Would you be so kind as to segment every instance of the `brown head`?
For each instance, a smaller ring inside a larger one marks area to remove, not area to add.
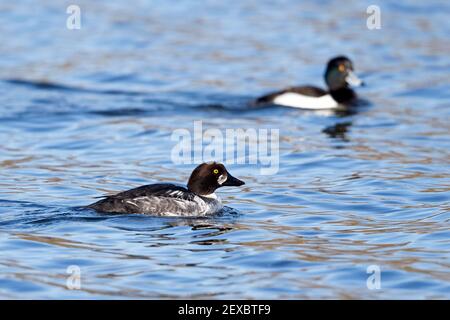
[[[200,164],[194,169],[189,179],[187,187],[192,192],[198,195],[205,196],[212,194],[217,189],[224,186],[240,186],[245,184],[244,182],[234,177],[228,172],[223,164],[214,162]]]

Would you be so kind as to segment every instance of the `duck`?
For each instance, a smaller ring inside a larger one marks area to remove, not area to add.
[[[364,82],[355,74],[352,61],[345,56],[337,56],[328,61],[324,77],[328,90],[309,85],[292,87],[262,96],[255,101],[253,105],[264,105],[271,104],[295,108],[316,110],[333,109],[337,109],[343,106],[347,106],[353,103],[357,96],[351,87],[363,86]]]
[[[99,212],[112,213],[143,214],[157,216],[204,216],[213,215],[219,213],[223,208],[221,199],[216,195],[215,191],[219,188],[227,186],[241,186],[246,183],[232,176],[227,170],[223,164],[215,162],[207,162],[199,165],[192,171],[186,187],[170,183],[160,183],[141,186],[133,189],[108,196],[86,207]]]

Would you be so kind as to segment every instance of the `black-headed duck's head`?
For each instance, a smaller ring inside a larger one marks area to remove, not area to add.
[[[351,60],[344,56],[339,56],[334,58],[329,61],[325,73],[325,79],[326,83],[331,91],[347,88],[350,86],[361,86],[364,84],[362,80],[357,77],[353,71],[353,64]]]
[[[190,177],[187,185],[189,190],[195,194],[203,196],[207,196],[214,193],[216,189],[225,186],[239,186],[244,185],[244,182],[232,176],[226,169],[224,165],[219,163],[214,162],[210,162],[201,164],[194,169]]]

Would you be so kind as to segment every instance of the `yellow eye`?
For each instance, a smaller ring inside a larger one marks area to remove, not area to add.
[[[345,65],[341,64],[340,64],[338,68],[340,72],[344,72],[345,70]]]
[[[219,170],[218,169],[214,169],[213,172],[214,174],[218,174]]]

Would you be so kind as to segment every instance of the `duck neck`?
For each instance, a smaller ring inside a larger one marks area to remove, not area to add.
[[[215,193],[213,193],[206,195],[202,195],[202,197],[212,199],[217,200],[219,199]]]

